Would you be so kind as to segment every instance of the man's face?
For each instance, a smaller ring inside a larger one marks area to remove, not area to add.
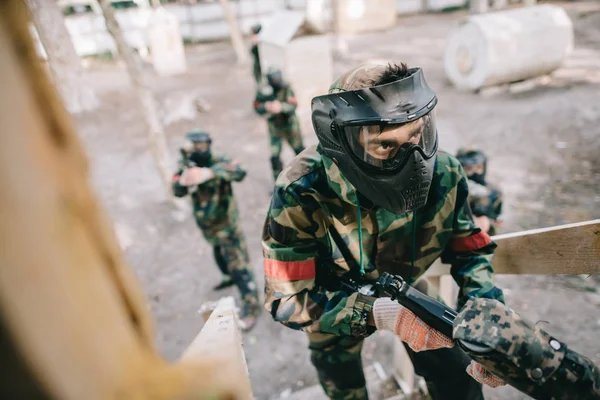
[[[484,173],[485,169],[485,168],[484,164],[474,164],[470,165],[463,165],[463,168],[467,177],[469,177],[473,175],[478,174],[480,175]]]
[[[420,142],[424,127],[424,120],[422,118],[407,124],[391,126],[385,129],[380,133],[380,126],[366,126],[361,129],[359,141],[362,146],[369,155],[374,158],[380,160],[385,160],[394,158],[397,154],[401,146],[406,143],[417,144]]]
[[[207,142],[197,142],[192,144],[195,151],[200,151],[205,152],[209,150],[210,146],[211,145]]]

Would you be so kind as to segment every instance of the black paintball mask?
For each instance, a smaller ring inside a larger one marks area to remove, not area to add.
[[[312,101],[312,122],[323,151],[334,160],[343,174],[359,193],[376,205],[397,214],[413,211],[425,205],[432,180],[438,141],[434,109],[438,98],[428,85],[420,68],[411,68],[408,77],[387,84],[315,97]]]
[[[208,167],[210,163],[212,156],[210,147],[212,140],[209,134],[198,130],[194,130],[187,134],[187,139],[191,141],[194,145],[194,148],[192,152],[189,157],[190,161],[194,162],[198,167]],[[206,143],[206,150],[197,149],[195,144],[200,144],[202,143]]]
[[[281,70],[274,68],[270,68],[266,75],[267,80],[269,84],[274,90],[275,91],[277,91],[283,87],[283,79]]]
[[[472,147],[473,148],[463,148],[458,150],[456,157],[464,168],[468,179],[472,180],[482,185],[486,185],[487,159],[486,155],[480,149]],[[484,172],[471,172],[476,166],[479,166],[478,170],[482,170]]]
[[[252,24],[251,30],[252,34],[259,34],[262,29],[262,25],[260,24],[254,24],[253,26]]]

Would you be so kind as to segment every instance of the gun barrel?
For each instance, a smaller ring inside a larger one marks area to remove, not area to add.
[[[417,315],[427,324],[452,339],[453,333],[453,322],[457,315],[456,311],[431,297],[424,294],[413,288],[404,282],[398,296],[399,303]]]
[[[405,282],[403,282],[398,294],[398,302],[409,309],[430,326],[448,337],[453,338],[453,327],[454,321],[457,315],[456,311],[431,297],[426,295],[411,287]],[[487,353],[492,351],[493,349],[484,345],[479,345],[461,340],[458,341],[462,348],[478,353]]]

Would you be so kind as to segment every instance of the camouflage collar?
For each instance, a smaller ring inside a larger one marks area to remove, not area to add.
[[[362,194],[359,201],[359,195],[355,188],[343,175],[337,166],[330,157],[325,154],[320,144],[317,147],[317,151],[321,156],[326,173],[329,187],[334,191],[339,198],[346,202],[351,204],[356,207],[359,203],[362,209],[369,210],[373,207],[370,207],[365,206],[369,203]]]

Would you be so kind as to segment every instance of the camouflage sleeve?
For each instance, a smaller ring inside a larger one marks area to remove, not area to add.
[[[226,156],[220,156],[212,167],[215,176],[225,180],[238,182],[243,180],[246,175],[246,171],[237,161],[233,160]]]
[[[183,197],[187,195],[188,193],[188,187],[184,186],[179,183],[179,178],[180,178],[183,171],[183,168],[180,167],[177,172],[173,175],[172,180],[172,189],[174,196],[179,197]]]
[[[491,261],[496,245],[489,236],[475,225],[468,201],[468,189],[467,180],[463,170],[459,167],[461,177],[458,183],[453,223],[453,232],[452,239],[442,255],[442,262],[451,264],[451,273],[460,288],[458,303],[459,311],[469,298],[485,298],[494,299],[504,302],[502,291],[494,285],[494,275]]]
[[[258,92],[257,92],[254,103],[254,110],[260,115],[265,115],[267,112],[265,108],[265,104],[266,102],[264,97]]]
[[[289,114],[295,112],[297,105],[297,99],[295,96],[294,92],[291,87],[286,88],[286,93],[285,100],[282,104],[282,110],[281,112],[285,114]]]
[[[490,218],[498,221],[502,220],[503,192],[499,188],[494,186],[490,186]]]
[[[478,217],[485,216],[493,220],[501,220],[503,196],[501,191],[496,187],[491,185],[485,186],[470,180],[468,181],[469,191],[469,201],[473,214]]]
[[[323,333],[354,337],[366,337],[374,330],[367,326],[368,317],[372,310],[373,298],[357,293],[348,294],[342,291],[331,291],[319,286],[315,282],[318,268],[326,268],[316,261],[317,248],[315,235],[324,233],[326,228],[322,224],[309,216],[315,214],[307,212],[305,207],[301,206],[297,198],[280,188],[276,188],[263,230],[263,245],[265,280],[265,308],[275,320],[293,329],[316,333]]]

